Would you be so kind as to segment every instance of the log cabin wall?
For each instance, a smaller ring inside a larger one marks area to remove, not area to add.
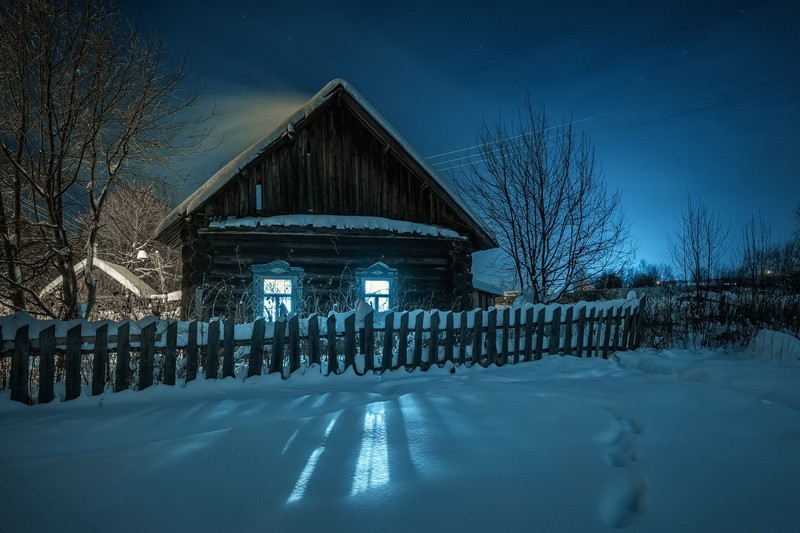
[[[205,214],[209,216],[266,216],[290,214],[320,214],[374,216],[444,226],[465,235],[470,231],[453,211],[413,169],[414,165],[400,155],[403,151],[396,142],[383,140],[373,132],[378,126],[356,106],[346,94],[340,94],[319,108],[294,132],[285,136],[247,166],[206,205]],[[261,192],[260,211],[256,198],[257,185]]]
[[[467,240],[403,235],[383,235],[360,232],[314,231],[293,233],[201,230],[195,242],[197,248],[205,249],[204,259],[191,261],[191,284],[203,287],[203,309],[216,315],[238,314],[240,318],[249,319],[250,295],[254,293],[251,266],[281,260],[304,270],[302,312],[328,312],[336,302],[349,309],[355,301],[355,273],[380,261],[397,270],[399,283],[397,288],[398,308],[425,308],[452,309],[471,308],[471,246]],[[192,306],[193,302],[187,301],[185,305]]]

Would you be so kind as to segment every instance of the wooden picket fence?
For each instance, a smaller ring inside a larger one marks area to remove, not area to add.
[[[207,379],[234,377],[237,371],[247,377],[280,372],[284,380],[299,369],[317,365],[325,375],[342,373],[351,368],[359,375],[403,368],[425,370],[434,365],[502,365],[539,360],[545,354],[606,357],[612,352],[639,347],[642,301],[604,309],[577,304],[570,306],[537,306],[457,312],[422,311],[392,312],[376,317],[371,311],[359,317],[355,311],[322,317],[314,315],[302,320],[296,315],[274,323],[260,319],[245,325],[235,325],[232,319],[206,322],[142,321],[142,326],[133,322],[91,324],[82,321],[57,337],[57,324],[36,328],[27,323],[17,328],[13,340],[3,340],[0,358],[11,357],[9,384],[12,400],[29,403],[46,403],[55,399],[54,382],[64,380],[64,401],[80,397],[83,385],[91,386],[91,395],[103,394],[108,387],[117,392],[133,387],[142,390],[158,382],[173,386],[181,375],[184,384],[203,376]]]

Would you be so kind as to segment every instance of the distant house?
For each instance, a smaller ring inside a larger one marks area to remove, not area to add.
[[[93,272],[97,285],[96,299],[93,317],[105,319],[140,318],[150,314],[176,314],[178,293],[160,294],[135,274],[123,266],[95,257],[93,261]],[[45,299],[53,297],[57,289],[63,282],[62,276],[58,276],[40,291],[39,296]],[[87,291],[81,275],[86,267],[86,259],[74,264],[74,270],[79,276],[79,297],[85,300]]]
[[[182,308],[201,307],[219,314],[234,305],[252,315],[272,318],[285,311],[325,311],[340,303],[345,307],[360,298],[379,310],[420,306],[447,309],[471,308],[476,298],[471,272],[472,252],[498,247],[493,235],[444,180],[440,178],[347,82],[336,78],[278,128],[236,157],[179,205],[163,221],[155,234],[158,240],[183,250]]]

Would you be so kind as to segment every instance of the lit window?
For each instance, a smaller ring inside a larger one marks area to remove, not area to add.
[[[390,280],[386,279],[364,279],[364,292],[366,302],[379,312],[388,311],[390,307]]]
[[[291,313],[292,309],[292,280],[279,278],[263,278],[263,316],[269,321],[273,321],[280,317],[284,317]]]
[[[362,298],[374,309],[379,312],[383,312],[388,311],[396,305],[397,271],[380,262],[374,264],[368,268],[363,270],[357,271],[357,279],[359,295]]]
[[[290,267],[285,261],[275,261],[265,265],[252,265],[254,284],[254,314],[258,317],[263,317],[268,321],[273,321],[299,311],[297,302],[300,302],[302,289],[303,269]]]

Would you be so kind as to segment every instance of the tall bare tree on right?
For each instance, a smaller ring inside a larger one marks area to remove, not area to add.
[[[723,260],[730,248],[730,225],[724,226],[721,222],[718,214],[711,212],[701,198],[694,203],[689,195],[687,201],[687,210],[681,212],[678,218],[678,226],[668,238],[669,251],[675,265],[683,272],[684,278],[693,283],[697,297],[707,297],[712,281],[717,277]]]
[[[559,301],[566,291],[595,279],[603,272],[626,261],[633,253],[628,225],[622,213],[620,192],[610,194],[596,162],[593,148],[587,138],[576,135],[570,121],[550,127],[544,108],[538,109],[527,98],[517,125],[507,126],[502,120],[483,127],[478,139],[479,161],[469,165],[464,177],[467,184],[464,194],[495,232],[502,250],[511,258],[517,283],[536,303]]]

